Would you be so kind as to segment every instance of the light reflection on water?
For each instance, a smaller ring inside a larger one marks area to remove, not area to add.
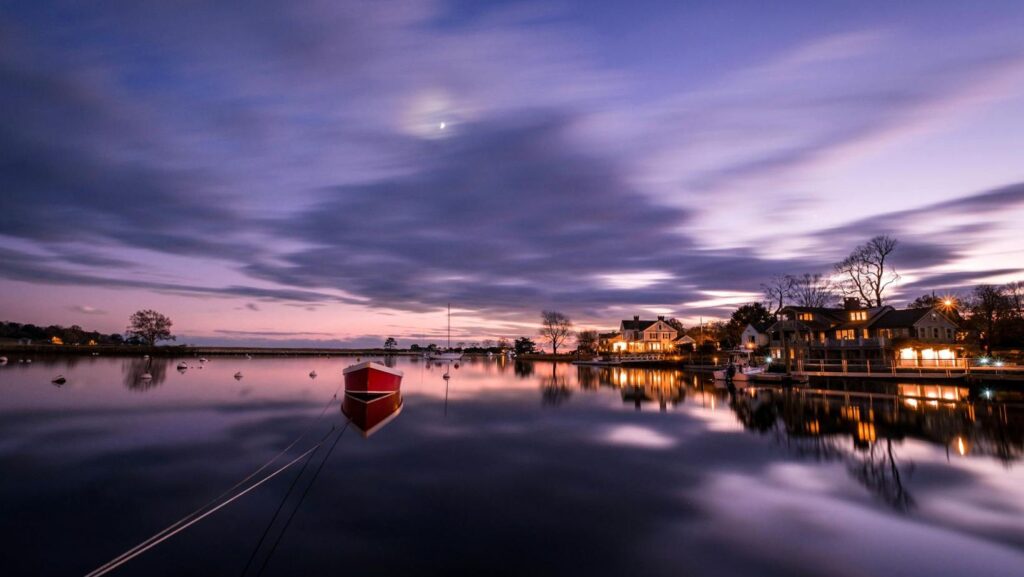
[[[469,358],[456,369],[413,358],[388,360],[404,370],[405,410],[372,438],[346,437],[339,445],[270,566],[269,574],[316,574],[357,567],[370,574],[685,574],[847,574],[1016,575],[1024,558],[1023,407],[1009,396],[999,403],[975,400],[967,389],[918,383],[831,382],[803,391],[768,389],[729,391],[684,371],[611,369]],[[7,504],[0,520],[3,574],[83,574],[171,522],[243,477],[299,435],[339,387],[343,368],[357,360],[351,357],[270,359],[216,358],[178,372],[177,361],[85,357],[0,366],[0,502]],[[290,480],[286,475],[126,566],[124,574],[238,573]],[[324,429],[342,421],[335,405],[321,424]],[[61,388],[49,383],[58,372],[68,377]]]

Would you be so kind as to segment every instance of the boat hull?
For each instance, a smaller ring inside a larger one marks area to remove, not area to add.
[[[372,361],[368,361],[347,367],[343,372],[346,393],[397,393],[400,389],[403,372]]]
[[[745,373],[737,372],[734,374],[731,380],[736,381],[749,381],[758,375],[763,374],[763,371],[754,371]],[[714,376],[716,380],[728,380],[727,371],[724,370],[720,371],[714,371]]]

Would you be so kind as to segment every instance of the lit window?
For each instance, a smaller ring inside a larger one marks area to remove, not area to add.
[[[852,311],[850,314],[850,319],[853,321],[863,321],[867,319],[867,311]]]
[[[801,320],[804,321],[809,321],[813,320],[813,314],[809,313],[800,313],[798,317],[800,321]]]

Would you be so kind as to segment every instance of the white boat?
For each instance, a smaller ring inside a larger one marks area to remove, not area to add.
[[[188,367],[187,363],[184,361],[182,361],[177,364],[176,368],[180,370],[183,369],[187,369]]]
[[[739,349],[730,352],[730,364],[735,372],[730,379],[729,374],[729,368],[714,371],[714,376],[715,380],[725,381],[730,380],[738,382],[749,381],[752,377],[765,373],[766,367],[762,366],[751,366],[752,356],[751,351]]]
[[[734,381],[747,381],[756,375],[759,375],[765,372],[765,367],[742,367],[736,366],[736,372],[731,379]],[[720,370],[718,371],[714,371],[715,380],[719,380],[723,381],[728,380],[727,370]]]
[[[450,302],[448,305],[448,310],[447,345],[446,350],[439,352],[428,352],[426,358],[431,360],[446,361],[458,361],[462,359],[464,353],[452,350],[451,345],[450,331],[451,327],[450,318]]]

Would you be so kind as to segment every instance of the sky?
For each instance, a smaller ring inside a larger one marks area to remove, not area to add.
[[[972,284],[1024,279],[1024,5],[1019,2],[710,2],[228,1],[0,2],[0,319],[122,332],[132,311],[150,307],[171,316],[179,342],[199,344],[374,345],[393,335],[402,343],[439,341],[450,302],[455,341],[536,335],[541,309],[564,310],[579,327],[614,329],[621,318],[673,315],[688,324],[727,316],[737,304],[759,300],[759,284],[774,274],[829,272],[833,263],[876,233],[900,239],[894,262],[901,277],[890,302],[900,305],[923,293],[964,293]]]

